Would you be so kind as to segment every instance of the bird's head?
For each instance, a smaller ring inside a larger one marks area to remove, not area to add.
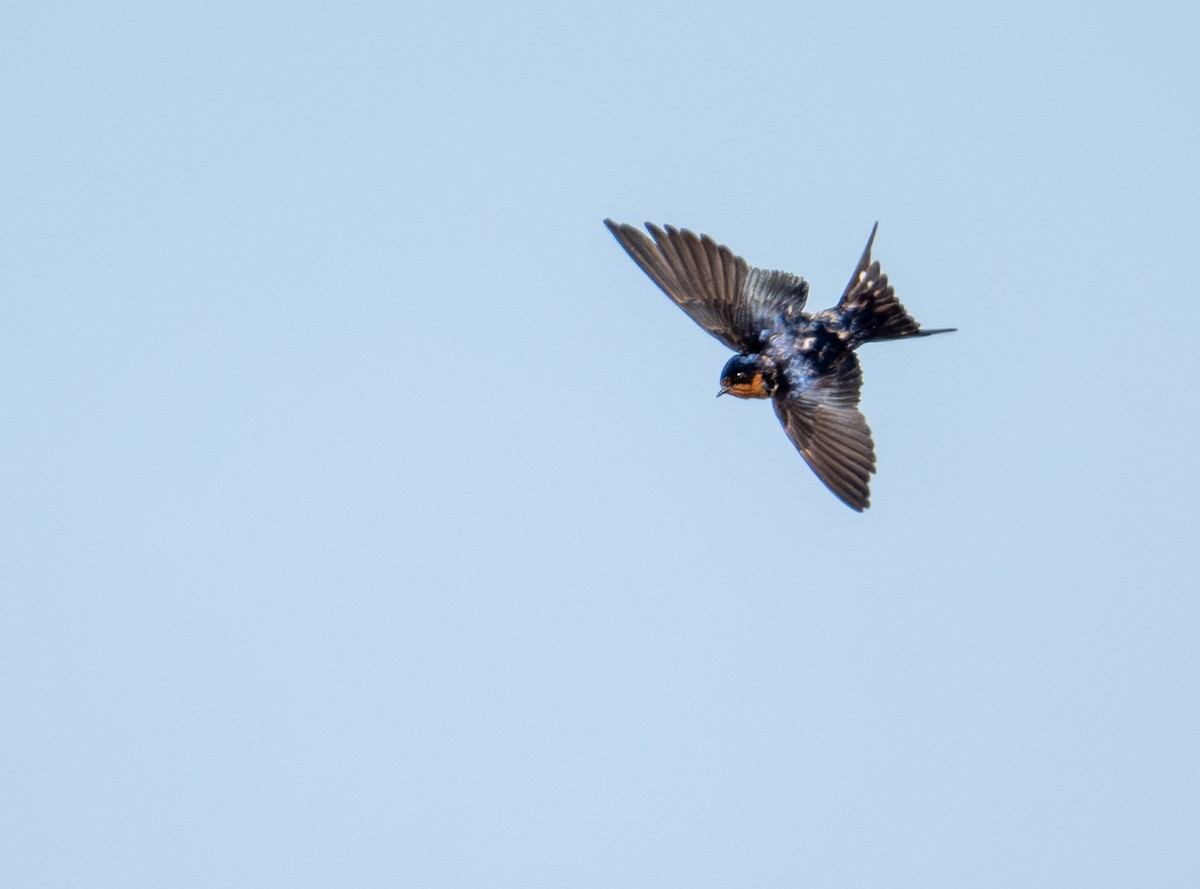
[[[775,377],[773,365],[761,355],[736,355],[727,362],[722,372],[718,396],[728,393],[740,398],[769,398],[775,389]]]

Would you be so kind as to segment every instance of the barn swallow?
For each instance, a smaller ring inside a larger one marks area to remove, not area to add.
[[[876,468],[873,439],[859,407],[862,376],[855,348],[867,342],[927,336],[955,329],[923,330],[898,300],[878,262],[870,259],[878,222],[874,226],[861,257],[837,305],[810,315],[804,312],[809,286],[803,278],[787,272],[756,268],[706,235],[646,223],[651,238],[633,226],[606,221],[605,225],[640,268],[695,322],[736,353],[722,369],[719,396],[727,393],[740,398],[771,398],[786,434],[821,481],[850,508],[860,512],[869,506],[869,481]]]

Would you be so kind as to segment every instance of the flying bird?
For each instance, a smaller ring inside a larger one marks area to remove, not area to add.
[[[872,434],[858,406],[863,376],[854,350],[866,342],[921,337],[955,330],[951,328],[925,330],[907,313],[871,252],[878,224],[874,226],[861,257],[837,305],[812,314],[804,313],[809,287],[805,279],[787,272],[756,268],[708,236],[647,223],[648,236],[638,228],[605,219],[605,225],[640,268],[695,322],[736,353],[722,369],[719,396],[727,393],[742,398],[770,398],[788,437],[820,480],[849,507],[860,512],[869,506],[869,481],[876,468]]]

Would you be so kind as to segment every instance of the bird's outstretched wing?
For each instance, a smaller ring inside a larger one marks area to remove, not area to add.
[[[664,230],[647,222],[646,227],[652,237],[632,226],[605,219],[605,224],[628,254],[657,285],[698,324],[731,349],[741,352],[757,351],[762,346],[761,333],[775,326],[780,315],[795,321],[807,301],[808,286],[804,279],[786,272],[768,271],[751,267],[740,257],[710,238],[668,226]]]
[[[875,455],[870,429],[858,408],[862,379],[860,365],[854,353],[848,350],[838,356],[827,371],[815,376],[799,378],[780,388],[773,397],[776,411],[789,437],[818,478],[840,499],[854,510],[861,511],[869,506],[869,480],[875,469]]]

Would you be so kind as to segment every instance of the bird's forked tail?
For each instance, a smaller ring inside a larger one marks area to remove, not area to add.
[[[876,223],[858,264],[838,304],[828,312],[837,318],[844,338],[852,348],[865,342],[925,336],[947,332],[953,332],[954,328],[923,330],[920,325],[907,311],[897,298],[878,261],[871,262],[871,251],[878,224]]]

